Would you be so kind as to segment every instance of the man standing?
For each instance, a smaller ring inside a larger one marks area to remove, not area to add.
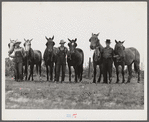
[[[108,83],[107,78],[107,74],[109,74],[109,83],[111,83],[112,79],[112,70],[113,58],[114,52],[112,48],[110,46],[110,42],[111,44],[110,39],[107,39],[106,42],[106,46],[107,47],[103,48],[102,52],[103,64],[103,71],[104,81],[102,82],[107,83]]]
[[[60,74],[61,67],[62,69],[62,75],[61,82],[63,82],[65,78],[66,63],[66,57],[68,50],[64,45],[66,42],[63,40],[61,40],[60,43],[60,47],[58,47],[57,59],[56,66],[56,80],[58,83]]]
[[[14,44],[14,55],[10,55],[10,54],[8,55],[12,58],[14,58],[15,72],[16,81],[21,82],[19,81],[23,80],[23,59],[25,56],[25,52],[23,48],[21,47],[20,46],[21,42],[20,41],[16,41]]]

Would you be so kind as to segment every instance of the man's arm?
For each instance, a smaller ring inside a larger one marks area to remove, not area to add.
[[[15,55],[11,55],[9,52],[8,56],[12,58],[15,58]]]

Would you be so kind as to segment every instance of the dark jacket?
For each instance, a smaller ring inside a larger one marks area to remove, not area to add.
[[[114,52],[113,48],[109,47],[105,47],[104,49],[103,47],[102,53],[102,57],[105,59],[109,58],[113,58],[114,54]]]
[[[63,51],[62,49],[61,51],[60,47],[58,47],[57,60],[57,64],[66,64],[66,57],[68,50],[65,46]]]

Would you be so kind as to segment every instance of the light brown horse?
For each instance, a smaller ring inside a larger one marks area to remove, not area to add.
[[[31,76],[32,76],[32,81],[34,80],[33,77],[33,73],[34,65],[36,65],[36,69],[38,78],[38,80],[40,80],[39,78],[41,78],[41,70],[42,56],[41,52],[38,50],[33,50],[31,47],[31,41],[34,39],[29,40],[28,38],[28,40],[24,39],[25,43],[24,42],[25,53],[26,51],[26,56],[24,60],[25,60],[25,69],[26,79],[27,81],[27,76],[29,81]],[[30,64],[30,73],[29,78],[28,75],[28,67]]]
[[[92,36],[89,40],[90,44],[90,49],[95,50],[93,56],[93,60],[94,74],[93,83],[96,83],[96,68],[98,64],[99,66],[100,72],[98,81],[99,83],[101,79],[101,75],[103,74],[103,68],[102,59],[101,52],[103,48],[104,47],[100,44],[100,40],[98,38],[99,33],[97,34],[93,34],[92,32]]]
[[[118,70],[118,66],[121,65],[122,67],[123,83],[125,82],[124,73],[124,66],[127,65],[129,74],[128,78],[127,83],[129,83],[132,77],[132,65],[134,62],[134,69],[138,74],[138,84],[140,80],[140,66],[139,68],[140,60],[140,55],[137,49],[133,47],[127,48],[126,49],[123,45],[124,41],[117,41],[115,40],[116,43],[114,51],[115,55],[114,64],[116,68],[117,76],[117,83],[119,82],[119,78],[118,74],[119,74]]]

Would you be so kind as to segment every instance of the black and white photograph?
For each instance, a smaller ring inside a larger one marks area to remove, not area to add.
[[[147,120],[147,2],[99,2],[95,1],[85,2],[80,1],[62,2],[24,2],[17,2],[2,2],[2,119],[5,120]]]

